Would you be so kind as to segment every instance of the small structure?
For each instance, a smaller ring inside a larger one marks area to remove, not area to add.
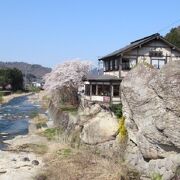
[[[42,88],[42,84],[38,82],[32,82],[32,86],[38,88]]]
[[[180,49],[168,41],[157,33],[150,36],[145,37],[132,42],[128,45],[105,56],[100,58],[99,61],[102,61],[104,70],[103,75],[99,76],[89,76],[84,79],[85,92],[83,99],[89,101],[93,101],[107,103],[113,103],[113,104],[121,102],[121,87],[120,85],[122,80],[131,69],[137,64],[143,62],[150,64],[155,67],[159,69],[165,64],[169,62],[169,61],[180,60]]]

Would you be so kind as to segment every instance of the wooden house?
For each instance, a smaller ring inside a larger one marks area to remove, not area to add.
[[[88,101],[91,101],[107,103],[121,103],[121,84],[120,86],[122,80],[131,69],[138,63],[145,62],[150,64],[159,69],[165,64],[171,61],[180,60],[180,49],[168,41],[163,37],[157,33],[150,36],[145,37],[132,42],[128,45],[107,55],[100,58],[99,61],[102,61],[104,70],[103,75],[99,76],[91,76],[87,77],[84,81],[85,86],[85,90],[84,99]]]

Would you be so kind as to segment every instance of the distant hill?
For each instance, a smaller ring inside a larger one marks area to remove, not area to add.
[[[20,70],[23,74],[25,79],[26,79],[27,83],[30,82],[37,81],[41,81],[42,77],[46,74],[50,72],[51,72],[51,68],[44,67],[40,65],[36,64],[30,64],[22,62],[4,62],[0,61],[0,68],[16,68]]]

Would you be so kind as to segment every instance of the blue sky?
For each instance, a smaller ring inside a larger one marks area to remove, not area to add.
[[[51,67],[66,60],[76,58],[90,60],[96,63],[99,56],[102,56],[127,44],[131,41],[155,33],[161,29],[163,29],[160,33],[163,35],[167,33],[171,27],[180,25],[180,15],[179,10],[180,4],[180,0],[108,0],[0,0],[0,61],[21,61],[40,64]]]

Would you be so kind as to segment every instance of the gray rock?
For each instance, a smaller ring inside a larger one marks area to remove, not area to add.
[[[174,61],[167,64],[160,70],[155,69],[142,64],[140,64],[129,72],[127,76],[123,79],[122,86],[122,93],[123,113],[126,117],[126,125],[128,132],[129,140],[135,144],[133,149],[129,142],[128,144],[130,151],[127,151],[126,156],[127,161],[134,165],[136,165],[139,170],[143,169],[145,173],[156,171],[163,175],[163,179],[168,179],[173,177],[176,170],[179,165],[180,147],[180,61]]]
[[[25,157],[21,159],[23,160],[21,161],[29,161],[31,160],[27,157]]]
[[[84,124],[84,126],[81,134],[80,135],[81,140],[85,143],[88,144],[94,145],[108,141],[117,139],[116,138],[116,137],[118,129],[118,123],[116,118],[112,116],[109,112],[103,112],[101,111],[94,117],[89,120],[88,123]]]
[[[34,161],[33,159],[32,164],[37,166],[38,164],[39,166],[39,161],[35,160]]]
[[[5,174],[7,171],[3,169],[0,169],[0,174]]]

